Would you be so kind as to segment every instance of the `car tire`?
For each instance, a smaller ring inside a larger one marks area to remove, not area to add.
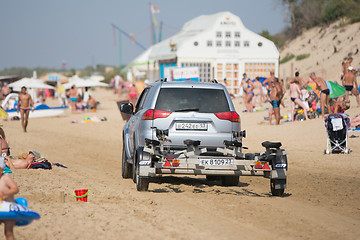
[[[132,168],[131,164],[129,164],[126,158],[126,155],[125,144],[123,144],[122,159],[122,177],[125,179],[131,178],[132,174]]]
[[[221,176],[221,182],[223,186],[237,186],[239,183],[239,176]]]
[[[139,162],[140,154],[136,154],[136,161],[134,161],[135,170],[134,168],[135,175],[135,179],[134,180],[136,184],[136,187],[137,191],[148,191],[149,183],[149,178],[147,177],[140,177],[139,172]]]
[[[277,180],[275,179],[271,179],[270,182],[270,186],[272,195],[275,196],[282,196],[284,193],[285,188],[284,190],[284,188],[276,189],[275,190],[275,186],[277,182]]]

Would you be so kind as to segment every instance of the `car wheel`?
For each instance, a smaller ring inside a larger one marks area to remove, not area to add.
[[[147,191],[149,186],[149,178],[147,177],[141,177],[139,173],[139,164],[140,160],[139,158],[139,154],[137,154],[136,158],[136,162],[134,162],[135,170],[135,179],[136,187],[137,191]]]
[[[221,182],[223,186],[237,186],[239,183],[239,176],[221,176]]]
[[[122,160],[122,177],[125,179],[130,178],[132,175],[132,168],[131,164],[128,163],[126,157],[125,143],[124,145],[123,143]]]
[[[270,186],[272,195],[275,196],[282,196],[284,193],[285,188],[284,190],[284,188],[276,189],[275,188],[276,183],[277,185],[277,180],[275,179],[271,179],[270,182]]]

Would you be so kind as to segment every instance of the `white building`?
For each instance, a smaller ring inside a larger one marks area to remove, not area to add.
[[[164,78],[164,69],[168,67],[180,67],[197,66],[199,69],[199,81],[208,81],[216,78],[221,83],[226,77],[227,87],[230,93],[238,94],[240,82],[245,71],[251,80],[257,76],[264,77],[268,77],[270,70],[275,71],[275,75],[278,76],[279,58],[279,53],[273,42],[247,29],[243,24],[239,17],[229,12],[220,12],[212,15],[203,15],[195,18],[186,23],[180,32],[165,40],[153,46],[151,51],[147,52],[149,61],[154,61],[155,69],[160,72],[154,76]],[[154,74],[148,74],[153,81]]]

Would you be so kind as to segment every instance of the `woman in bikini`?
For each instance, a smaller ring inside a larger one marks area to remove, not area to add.
[[[253,112],[252,100],[254,95],[253,89],[254,89],[253,83],[252,81],[248,79],[247,82],[246,91],[246,95],[245,104],[247,113],[252,112]]]
[[[308,118],[307,111],[309,110],[305,104],[301,101],[300,96],[300,89],[299,85],[300,83],[296,80],[294,80],[290,85],[290,94],[291,104],[291,112],[292,116],[291,120],[294,121],[295,107],[297,103],[301,108],[303,108],[306,120],[308,120]]]
[[[135,108],[136,100],[137,102],[138,91],[134,82],[131,87],[129,89],[129,96],[128,98],[130,103],[132,103]]]

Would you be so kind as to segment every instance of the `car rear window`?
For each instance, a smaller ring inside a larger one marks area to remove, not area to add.
[[[224,91],[220,89],[212,89],[190,88],[162,88],[159,93],[159,95],[156,104],[155,109],[166,111],[174,112],[189,111],[195,111],[203,113],[208,113],[225,112],[230,111],[229,105]]]

